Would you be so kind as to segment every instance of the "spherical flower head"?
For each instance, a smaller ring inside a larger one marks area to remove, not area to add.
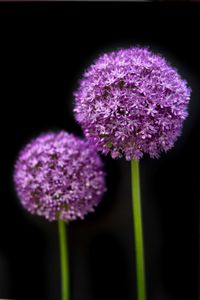
[[[30,213],[42,216],[51,221],[61,219],[59,220],[69,221],[84,217],[88,213],[93,211],[95,206],[99,203],[105,190],[105,178],[103,170],[102,161],[92,146],[86,141],[78,138],[71,134],[62,131],[58,133],[50,133],[44,134],[33,140],[21,151],[15,165],[14,178],[17,193],[22,204]]]
[[[187,109],[190,96],[190,89],[174,68],[169,65],[164,58],[151,52],[146,48],[134,47],[136,48],[124,49],[101,55],[85,72],[79,86],[78,90],[74,93],[75,99],[75,106],[74,110],[76,119],[83,129],[84,133],[88,140],[94,144],[98,150],[105,154],[111,153],[113,158],[117,158],[123,156],[128,160],[139,159],[146,153],[153,157],[158,157],[161,151],[166,151],[170,149],[180,134],[183,122],[187,115]]]

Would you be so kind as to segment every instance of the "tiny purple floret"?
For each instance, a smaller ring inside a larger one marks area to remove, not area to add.
[[[187,111],[191,90],[177,72],[162,56],[152,53],[149,49],[145,48],[135,47],[136,48],[124,49],[101,55],[84,73],[78,89],[74,94],[75,98],[75,106],[74,111],[77,122],[82,126],[85,135],[88,140],[96,146],[96,148],[104,154],[110,153],[113,158],[124,157],[128,160],[139,159],[146,153],[153,157],[158,157],[160,152],[170,150],[181,133],[183,122],[188,115]]]
[[[15,165],[14,178],[15,187],[19,198],[24,208],[28,210],[30,213],[42,216],[51,221],[58,220],[71,221],[79,218],[83,219],[86,214],[93,211],[100,201],[105,191],[105,177],[102,162],[95,150],[88,142],[65,132],[62,131],[58,133],[50,133],[44,134],[33,140],[21,151]]]

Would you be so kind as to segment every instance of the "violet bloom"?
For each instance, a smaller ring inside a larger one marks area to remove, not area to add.
[[[164,58],[159,55],[155,54],[144,48],[135,47],[130,49],[124,49],[106,54],[101,55],[85,72],[81,81],[79,88],[75,93],[75,113],[76,119],[83,129],[84,133],[88,140],[94,144],[98,150],[105,154],[111,153],[113,158],[124,156],[127,160],[140,159],[144,153],[148,153],[152,157],[158,157],[161,151],[166,151],[170,149],[180,134],[183,122],[187,115],[187,109],[190,96],[190,89],[174,68],[169,65]]]
[[[83,218],[88,213],[93,211],[95,206],[99,203],[105,190],[105,177],[102,168],[102,162],[92,146],[85,141],[78,138],[71,134],[62,131],[58,133],[50,133],[44,134],[31,141],[21,152],[15,166],[14,180],[17,193],[22,204],[30,213],[42,216],[51,221],[58,220],[70,221],[79,218]]]

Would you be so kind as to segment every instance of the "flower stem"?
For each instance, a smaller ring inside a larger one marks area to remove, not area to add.
[[[64,300],[69,300],[69,263],[68,259],[67,240],[67,236],[66,223],[60,220],[58,222],[59,235],[60,249],[60,265],[61,279],[62,297],[61,299]]]
[[[138,300],[145,300],[146,298],[145,276],[144,254],[143,245],[143,241],[142,220],[141,204],[140,193],[140,184],[139,165],[139,161],[135,160],[131,161],[132,193],[132,203],[133,217],[133,221],[135,240],[136,266],[137,286],[137,290]]]

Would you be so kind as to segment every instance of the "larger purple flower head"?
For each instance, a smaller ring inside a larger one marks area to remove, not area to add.
[[[161,151],[166,151],[171,148],[179,135],[180,135],[183,122],[187,115],[187,109],[190,96],[190,90],[187,86],[186,82],[180,77],[175,69],[168,64],[164,58],[159,55],[154,54],[145,48],[135,47],[135,48],[120,50],[106,54],[101,55],[85,72],[81,81],[78,89],[75,93],[75,113],[76,119],[83,129],[85,136],[96,146],[98,150],[105,154],[111,153],[113,158],[124,156],[127,160],[136,159],[140,159],[144,153],[148,153],[152,157],[158,157]]]
[[[104,173],[102,170],[102,162],[92,146],[85,141],[65,132],[44,134],[33,140],[21,151],[15,166],[14,179],[17,193],[22,204],[30,213],[42,216],[51,221],[58,219],[68,221],[83,217],[89,212],[93,211],[95,206],[99,203],[105,190],[105,182]]]

